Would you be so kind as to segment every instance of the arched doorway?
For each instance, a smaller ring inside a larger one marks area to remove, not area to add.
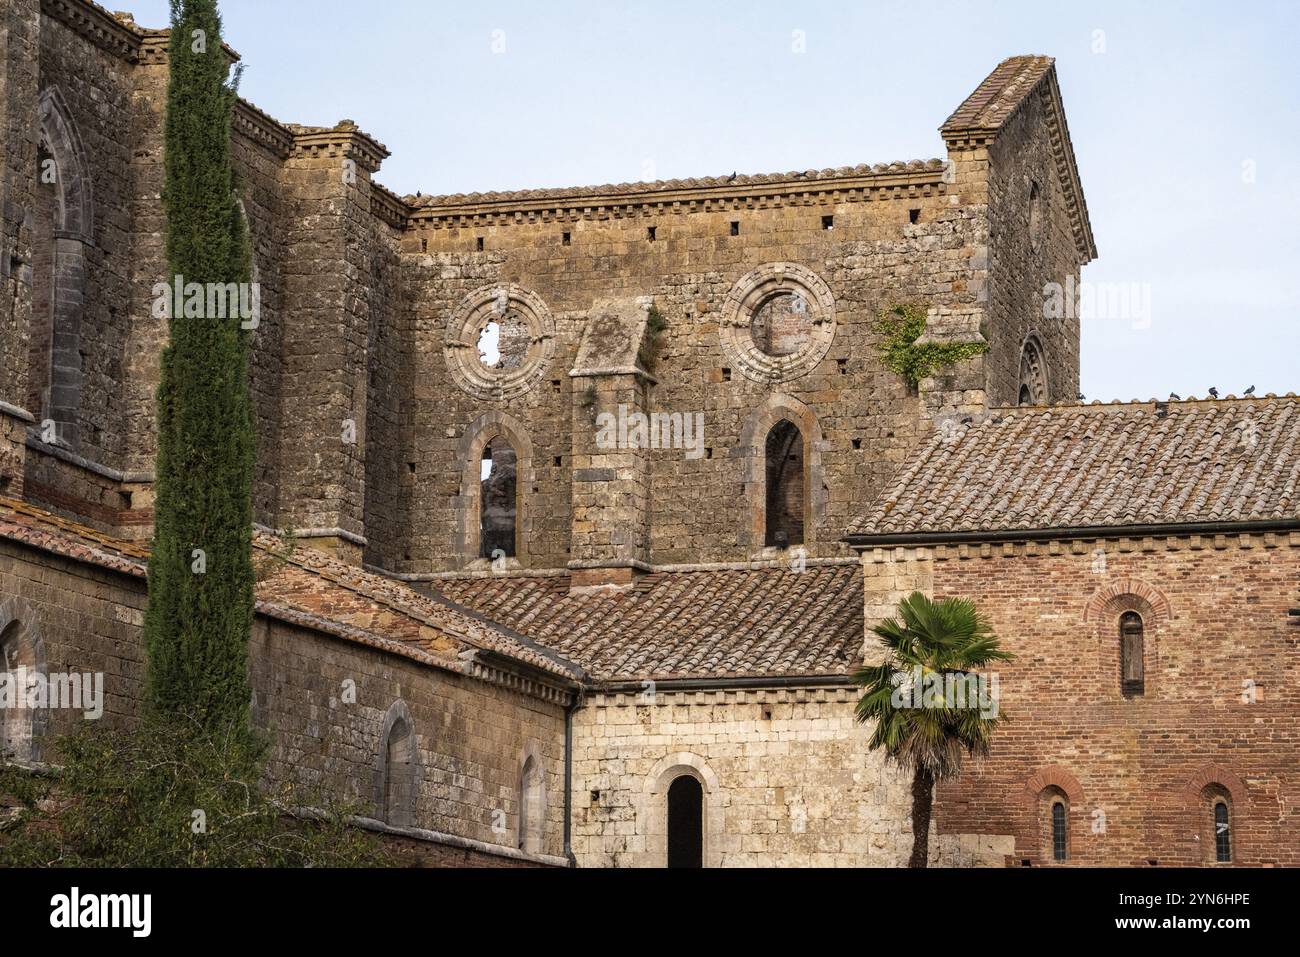
[[[667,864],[669,868],[702,868],[704,844],[703,815],[703,790],[699,781],[689,773],[677,777],[669,787],[667,798],[668,808],[668,857]]]

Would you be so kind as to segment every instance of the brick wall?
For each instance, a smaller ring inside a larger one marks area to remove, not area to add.
[[[1232,798],[1233,863],[1294,865],[1300,860],[1294,795],[1300,784],[1300,668],[1296,654],[1300,631],[1286,613],[1295,604],[1300,535],[1229,536],[902,549],[864,552],[869,625],[912,588],[972,600],[990,617],[996,632],[1018,660],[999,666],[1001,709],[1011,722],[996,737],[991,758],[969,764],[958,782],[940,788],[936,818],[940,834],[1015,840],[1007,862],[1048,863],[1041,794],[1052,787],[1069,796],[1070,861],[1125,866],[1201,864],[1210,852],[1208,790],[1221,785]],[[1145,624],[1145,694],[1127,698],[1120,690],[1119,615],[1136,610]]]

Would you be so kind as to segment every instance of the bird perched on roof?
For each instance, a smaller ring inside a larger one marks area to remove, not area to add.
[[[733,182],[737,177],[738,173],[734,170],[733,173],[727,178],[727,182]]]
[[[1219,395],[1217,388],[1213,386],[1209,388],[1208,392],[1211,397],[1218,399]]]
[[[1252,385],[1242,393],[1246,396],[1250,396],[1254,394],[1256,390],[1256,385]]]
[[[1181,401],[1181,396],[1175,393],[1171,392],[1169,396],[1170,400],[1177,401]]]
[[[1086,395],[1080,391],[1077,395],[1078,401],[1082,401],[1086,400]]]

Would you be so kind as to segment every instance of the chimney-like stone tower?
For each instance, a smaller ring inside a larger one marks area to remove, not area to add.
[[[365,544],[363,518],[364,502],[369,311],[367,290],[371,178],[389,152],[347,120],[330,129],[294,127],[294,147],[281,172],[286,218],[281,435],[279,453],[281,513],[277,525],[290,528],[299,539],[358,564]]]

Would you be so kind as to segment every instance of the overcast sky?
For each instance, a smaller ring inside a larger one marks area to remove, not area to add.
[[[399,194],[467,192],[818,168],[945,156],[937,126],[1003,57],[1028,53],[1054,55],[1100,258],[1083,272],[1086,283],[1139,292],[1127,318],[1093,318],[1083,322],[1083,389],[1090,399],[1204,395],[1207,389],[1300,392],[1300,87],[1300,3],[1050,2],[855,2],[823,0],[596,2],[433,2],[417,0],[223,0],[226,38],[247,64],[241,94],[282,121],[327,125],[349,117],[393,151],[377,178]],[[115,0],[145,26],[166,25],[167,0]]]

